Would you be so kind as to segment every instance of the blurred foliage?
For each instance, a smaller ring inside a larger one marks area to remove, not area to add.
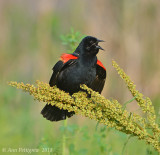
[[[65,35],[61,35],[62,44],[66,45],[68,50],[68,53],[73,53],[73,50],[74,52],[79,43],[82,39],[83,37],[84,39],[85,35],[83,35],[78,31],[75,32],[73,28],[71,28],[70,31],[71,32]]]
[[[0,123],[1,127],[0,138],[0,148],[16,148],[20,147],[29,148],[35,148],[42,147],[43,143],[47,146],[52,146],[54,154],[58,154],[61,149],[62,139],[61,141],[62,133],[59,129],[62,125],[61,122],[53,123],[47,121],[39,114],[44,105],[37,104],[29,95],[27,95],[7,86],[6,81],[23,81],[27,83],[32,83],[37,79],[48,82],[52,72],[52,68],[61,54],[67,51],[71,52],[71,48],[67,46],[63,46],[58,36],[68,33],[71,27],[85,34],[97,37],[106,41],[103,46],[105,52],[98,54],[99,58],[107,68],[108,76],[103,95],[109,98],[117,98],[123,103],[132,98],[127,92],[124,84],[120,81],[112,70],[110,59],[115,58],[139,86],[138,90],[143,90],[145,95],[150,97],[154,104],[157,116],[160,112],[160,60],[160,43],[160,17],[160,0],[136,0],[132,1],[124,0],[103,0],[99,1],[95,0],[89,1],[83,0],[79,1],[75,0],[63,1],[34,0],[34,1],[17,0],[13,1],[7,0],[0,0],[0,74]],[[69,131],[67,137],[71,137],[67,142],[67,154],[72,150],[77,152],[82,149],[87,149],[87,154],[96,154],[100,151],[98,145],[91,142],[95,142],[94,134],[102,135],[100,133],[101,124],[98,127],[98,131],[95,131],[96,122],[75,116],[69,120],[69,125],[76,124],[79,129],[83,129],[83,133],[75,131],[74,137]],[[110,155],[120,155],[124,145],[129,137],[124,134],[112,129],[104,140]],[[131,138],[126,145],[124,155],[145,155],[158,154],[153,149],[147,146],[144,142],[140,141],[135,138]],[[131,111],[135,111],[139,108],[131,104],[127,104],[127,109]],[[141,115],[141,110],[136,112]],[[4,153],[9,155],[12,153]],[[21,155],[25,153],[17,153]],[[158,117],[157,122],[160,120]]]

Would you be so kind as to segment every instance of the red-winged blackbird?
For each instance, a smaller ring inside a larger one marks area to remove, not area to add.
[[[103,42],[104,41],[91,36],[86,36],[88,37],[83,38],[79,45],[73,54],[64,54],[61,56],[61,60],[58,61],[53,68],[53,73],[52,75],[49,83],[51,87],[55,85],[60,89],[66,91],[64,92],[69,92],[70,95],[81,90],[80,88],[80,84],[85,84],[90,88],[97,92],[101,93],[102,89],[103,89],[106,77],[106,70],[102,63],[98,60],[97,59],[96,55],[97,55],[100,49],[103,50],[98,44],[99,42]],[[51,121],[58,121],[66,119],[66,117],[70,117],[75,113],[73,112],[69,112],[66,110],[60,109],[55,106],[49,105],[51,104],[46,104],[46,105],[41,112],[42,116]]]

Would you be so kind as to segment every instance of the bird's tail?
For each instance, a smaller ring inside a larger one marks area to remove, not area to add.
[[[66,110],[60,109],[55,106],[53,106],[50,104],[46,104],[44,108],[42,109],[41,113],[45,119],[46,118],[48,120],[52,121],[56,121],[65,120],[67,116],[68,117],[69,117],[73,116],[74,112],[69,112]]]

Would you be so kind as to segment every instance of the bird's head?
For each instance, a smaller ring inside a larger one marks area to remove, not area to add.
[[[80,44],[82,49],[83,50],[85,54],[90,55],[96,55],[99,51],[100,50],[105,50],[100,46],[97,44],[100,42],[105,42],[102,40],[100,40],[96,38],[91,36],[86,36],[88,37],[83,38]]]

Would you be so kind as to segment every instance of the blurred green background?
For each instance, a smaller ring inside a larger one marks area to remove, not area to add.
[[[98,53],[99,58],[107,69],[108,75],[104,89],[102,94],[107,98],[117,98],[122,104],[132,98],[122,80],[118,77],[116,72],[111,65],[111,59],[116,60],[136,84],[138,89],[145,95],[151,98],[155,107],[157,116],[159,112],[160,100],[160,4],[160,0],[101,0],[100,1],[94,0],[53,0],[55,1],[47,0],[0,0],[0,101],[0,154],[17,154],[17,153],[4,152],[3,148],[9,149],[28,148],[38,148],[41,150],[39,154],[48,154],[42,152],[43,148],[52,148],[49,154],[61,154],[62,150],[62,139],[64,132],[63,122],[50,122],[44,119],[40,113],[45,103],[39,103],[26,93],[11,87],[7,85],[7,81],[15,81],[34,84],[37,79],[46,82],[48,82],[52,73],[52,67],[58,60],[60,55],[68,50],[67,46],[62,45],[60,36],[69,33],[72,26],[75,31],[79,31],[84,35],[91,35],[106,41],[101,45],[106,51]],[[96,129],[96,122],[80,116],[74,116],[68,120],[68,126],[66,130],[67,143],[65,148],[66,154],[102,154],[117,155],[121,154],[124,147],[123,154],[132,155],[159,154],[143,142],[135,138],[131,138],[126,144],[128,136],[113,129],[109,129],[101,125]],[[136,111],[138,108],[137,103],[133,102],[127,106],[129,111]],[[21,151],[19,154],[26,154]]]

